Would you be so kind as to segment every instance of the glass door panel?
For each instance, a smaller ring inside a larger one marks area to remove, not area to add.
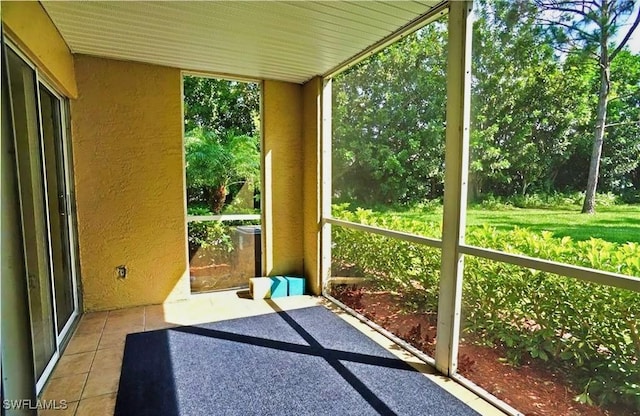
[[[30,67],[12,50],[7,49],[8,69],[13,114],[17,164],[18,168],[25,256],[27,275],[35,374],[40,379],[56,351],[56,341],[51,282],[49,268],[48,235],[46,220],[45,194],[43,176],[42,150],[40,146],[39,134],[36,77],[34,70]]]
[[[67,203],[64,168],[61,116],[61,101],[40,83],[40,102],[45,163],[51,244],[51,249],[54,281],[56,312],[58,328],[59,335],[74,312],[73,286],[71,268]]]

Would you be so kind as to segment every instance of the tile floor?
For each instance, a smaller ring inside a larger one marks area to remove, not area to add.
[[[88,313],[83,315],[70,342],[55,369],[41,396],[45,400],[66,400],[68,407],[64,410],[48,410],[38,413],[43,416],[113,416],[126,335],[130,333],[250,316],[273,312],[277,308],[285,310],[324,304],[344,319],[401,358],[405,360],[483,415],[503,415],[501,412],[465,388],[445,377],[436,374],[432,368],[398,347],[388,339],[322,298],[302,296],[275,299],[271,302],[251,300],[235,291],[193,295],[188,301],[102,312]]]

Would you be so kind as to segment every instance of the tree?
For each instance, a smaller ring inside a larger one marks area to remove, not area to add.
[[[247,135],[236,135],[232,130],[223,135],[201,127],[197,127],[189,132],[185,139],[186,155],[186,177],[188,193],[202,193],[202,198],[207,201],[212,212],[217,215],[222,211],[228,191],[229,186],[240,181],[251,181],[258,184],[260,173],[260,153],[257,139]]]
[[[574,23],[545,12],[529,1],[501,1],[479,0],[474,8],[476,18],[473,29],[471,133],[469,199],[473,200],[484,192],[505,196],[535,192],[577,191],[584,189],[593,145],[593,122],[596,118],[600,72],[587,53],[565,41],[560,45],[566,49],[558,53],[557,44],[562,37],[551,24],[541,24],[543,17],[569,25]],[[439,22],[405,37],[335,78],[333,82],[333,178],[334,200],[354,202],[370,206],[378,204],[413,204],[439,198],[443,190],[446,57],[446,28]],[[638,185],[640,174],[638,148],[639,91],[636,63],[640,57],[622,49],[611,63],[610,112],[607,124],[607,141],[603,148],[600,170],[600,189],[620,193]]]
[[[517,193],[524,195],[531,189],[550,192],[559,173],[558,168],[569,156],[575,132],[589,115],[586,97],[590,79],[584,77],[580,68],[557,59],[550,45],[549,37],[536,22],[537,9],[529,3],[481,1],[474,10],[477,17],[474,26],[472,69],[472,104],[470,182],[471,200],[478,198],[485,188],[495,194],[510,195]]]
[[[190,203],[206,203],[211,211],[217,214],[222,210],[228,193],[234,194],[246,180],[258,185],[260,160],[259,145],[259,105],[260,93],[259,84],[191,76],[185,76],[183,80],[184,94],[184,113],[187,172],[187,196]]]
[[[604,189],[619,194],[625,193],[632,189],[640,192],[640,187],[634,179],[640,165],[640,54],[635,55],[623,49],[611,66],[611,73],[612,83],[609,104],[610,113],[607,119],[607,140],[603,146],[602,169],[601,179],[604,183]]]
[[[593,57],[599,68],[599,87],[597,108],[588,178],[582,212],[591,214],[595,212],[595,196],[597,187],[607,119],[607,110],[611,89],[611,63],[623,49],[634,31],[640,23],[640,9],[636,14],[633,22],[616,45],[613,41],[620,30],[624,18],[632,15],[636,3],[632,0],[535,0],[541,12],[539,18],[542,23],[549,25],[562,49],[567,52],[584,51]]]
[[[439,22],[435,22],[404,38],[334,79],[333,88],[333,174],[334,196],[340,200],[356,201],[367,205],[423,202],[428,199],[440,198],[443,188],[446,79],[446,26]]]
[[[259,130],[259,106],[260,94],[258,84],[191,76],[185,76],[183,80],[184,92],[184,109],[185,133],[197,127],[205,128],[218,134],[226,134],[229,130],[241,135],[255,136]]]

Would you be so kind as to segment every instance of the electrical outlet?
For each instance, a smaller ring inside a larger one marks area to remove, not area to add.
[[[125,265],[121,265],[116,267],[117,275],[118,277],[123,279],[126,278],[127,274],[127,269]]]

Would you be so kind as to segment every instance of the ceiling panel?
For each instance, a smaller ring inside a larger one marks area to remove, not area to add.
[[[113,2],[90,1],[86,2],[72,2],[42,1],[43,5],[73,53],[144,62],[191,70],[261,79],[274,79],[299,83],[325,73],[424,14],[441,1],[306,1],[282,2],[278,1],[140,2],[135,1]]]

